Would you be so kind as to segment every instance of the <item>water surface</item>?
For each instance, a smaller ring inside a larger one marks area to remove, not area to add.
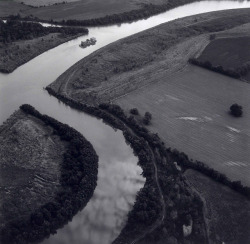
[[[190,4],[177,8],[147,19],[135,22],[131,24],[123,24],[116,26],[89,28],[89,35],[70,41],[44,53],[20,67],[10,74],[0,74],[0,123],[6,120],[21,104],[28,103],[35,107],[37,110],[73,127],[83,134],[93,145],[99,157],[98,185],[96,189],[93,197],[85,209],[74,217],[72,222],[59,231],[58,234],[43,242],[45,243],[62,244],[78,244],[82,243],[91,244],[108,244],[118,235],[125,223],[127,214],[133,204],[136,192],[144,185],[144,179],[140,176],[141,170],[136,164],[137,158],[133,155],[132,150],[125,142],[121,131],[115,131],[100,120],[72,109],[59,102],[56,98],[49,96],[47,92],[42,89],[52,82],[67,69],[79,60],[100,48],[112,42],[155,26],[159,24],[179,18],[196,14],[225,9],[242,8],[250,7],[250,2],[244,1],[235,2],[229,1],[203,1]],[[95,46],[91,46],[85,49],[79,48],[80,41],[85,41],[88,37],[94,37],[98,40]]]

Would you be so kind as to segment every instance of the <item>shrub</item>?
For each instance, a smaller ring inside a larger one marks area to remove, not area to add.
[[[130,108],[130,113],[134,115],[138,115],[139,113],[138,109],[136,108],[132,108],[131,110]]]
[[[242,106],[239,105],[235,103],[236,104],[231,105],[230,110],[230,112],[233,116],[237,117],[241,117],[243,112],[242,111]]]
[[[152,114],[148,112],[146,112],[143,119],[143,123],[146,125],[149,125],[151,120],[152,120]]]

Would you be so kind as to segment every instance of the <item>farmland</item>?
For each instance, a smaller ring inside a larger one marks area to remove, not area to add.
[[[210,62],[212,66],[216,67],[217,66],[222,66],[224,70],[237,70],[244,66],[249,66],[246,69],[246,74],[243,75],[243,79],[248,80],[249,76],[250,66],[250,37],[248,36],[238,36],[234,37],[229,37],[219,38],[211,42],[205,49],[202,53],[197,60],[201,62],[206,62],[206,61]]]
[[[117,97],[121,96],[149,83],[156,82],[155,75],[159,73],[163,76],[183,68],[190,57],[199,55],[209,42],[209,35],[215,31],[224,31],[241,25],[250,22],[249,8],[245,10],[239,10],[218,12],[184,18],[170,22],[121,40],[98,50],[74,65],[58,78],[50,87],[77,100],[92,103],[109,101]]]
[[[184,175],[192,188],[195,189],[204,200],[204,211],[209,235],[209,239],[213,241],[213,243],[237,243],[246,244],[250,242],[249,232],[250,226],[249,217],[250,219],[250,204],[248,200],[243,196],[242,196],[228,188],[216,182],[194,170],[187,170]]]
[[[32,15],[37,17],[41,19],[45,19],[49,20],[52,19],[56,20],[69,19],[74,19],[78,20],[87,19],[98,18],[103,17],[107,15],[119,14],[124,12],[128,12],[139,9],[144,5],[151,2],[148,0],[131,0],[127,1],[123,0],[109,0],[105,1],[95,0],[87,1],[83,0],[75,1],[76,0],[64,1],[68,3],[35,8],[27,5],[37,6],[53,4],[57,2],[64,2],[60,0],[40,0],[36,1],[30,0],[21,1],[17,1],[0,1],[0,17],[5,17],[11,14],[19,14],[23,16],[27,16]],[[153,2],[156,4],[162,4],[166,1],[162,0],[158,0]],[[23,2],[28,5],[20,4]]]
[[[44,125],[38,120],[31,116],[28,116],[19,110],[11,116],[0,128],[0,137],[1,141],[0,152],[0,169],[1,175],[0,180],[0,217],[1,229],[7,222],[16,220],[19,218],[28,218],[32,212],[50,201],[53,201],[58,191],[61,189],[59,180],[61,175],[60,168],[60,164],[63,160],[63,154],[65,151],[65,144],[60,141],[59,137],[52,134],[51,128]]]
[[[241,180],[245,184],[250,185],[249,174],[250,170],[248,160],[250,155],[248,150],[249,144],[249,85],[234,79],[194,66],[188,66],[188,58],[199,55],[210,41],[210,33],[215,33],[226,35],[230,32],[236,32],[245,29],[242,27],[250,22],[248,9],[210,13],[186,18],[167,23],[114,43],[97,51],[75,64],[63,74],[53,83],[49,87],[60,94],[81,102],[96,103],[111,101],[117,103],[126,109],[137,107],[143,115],[147,110],[153,114],[153,122],[149,128],[160,135],[168,146],[184,152],[193,158],[204,162],[225,174],[234,180]],[[229,107],[236,102],[242,105],[244,115],[241,119],[237,120],[228,114]]]
[[[249,61],[250,59],[250,48],[249,50],[250,37],[246,36],[245,37],[243,36],[244,37],[226,38],[220,38],[213,41],[207,46],[198,59],[198,60],[203,61],[209,60],[214,66],[222,65],[227,68],[236,68]]]
[[[142,114],[146,111],[150,111],[153,116],[152,124],[149,128],[160,135],[169,147],[175,148],[188,154],[191,158],[205,162],[211,167],[219,171],[224,173],[234,180],[241,180],[245,185],[250,185],[250,181],[248,176],[250,173],[249,161],[250,153],[248,149],[250,139],[249,120],[250,100],[249,96],[250,88],[249,84],[194,66],[188,66],[183,70],[171,76],[167,76],[160,74],[155,74],[154,78],[160,82],[145,87],[118,99],[115,102],[127,109],[137,107]],[[243,106],[245,114],[239,121],[228,114],[229,106],[237,101]]]
[[[63,4],[73,2],[80,1],[78,0],[14,0],[15,2],[22,3],[26,5],[38,7],[39,6],[47,6],[55,4]]]

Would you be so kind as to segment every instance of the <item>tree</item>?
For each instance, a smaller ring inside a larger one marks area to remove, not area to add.
[[[143,123],[146,125],[149,125],[152,118],[152,114],[148,112],[146,112],[143,119]]]
[[[233,116],[237,117],[241,117],[243,113],[242,108],[243,107],[239,105],[235,103],[236,104],[231,105],[230,110],[230,112]]]
[[[130,113],[134,115],[138,115],[139,113],[138,109],[136,108],[132,108],[131,110],[130,108]]]

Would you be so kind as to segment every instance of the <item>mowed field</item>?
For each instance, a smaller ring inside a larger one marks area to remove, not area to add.
[[[208,44],[208,45],[202,53],[198,59],[198,60],[203,61],[209,61],[214,65],[212,66],[217,66],[221,65],[226,68],[236,68],[240,66],[245,63],[250,61],[250,36],[242,36],[244,37],[226,38],[220,38],[215,40]]]
[[[250,244],[250,202],[245,197],[225,186],[216,182],[208,177],[196,171],[192,170],[187,170],[184,175],[192,188],[195,189],[204,201],[205,213],[205,217],[208,229],[209,239],[213,241],[212,243],[221,243],[223,242],[229,244]]]
[[[81,20],[104,17],[104,16],[109,15],[117,14],[134,10],[142,8],[143,4],[150,3],[150,0],[107,0],[103,1],[99,0],[68,0],[70,1],[65,0],[66,4],[50,5],[59,2],[64,2],[61,0],[19,0],[15,1],[11,0],[9,1],[0,1],[0,17],[5,17],[12,14],[18,14],[18,13],[22,16],[27,16],[32,15],[41,19],[48,20],[65,20],[70,19]],[[21,2],[35,6],[42,5],[42,6],[47,5],[44,7],[34,8],[27,5],[21,4]],[[155,0],[153,4],[161,4],[165,3],[165,0]]]
[[[68,3],[73,2],[80,1],[82,0],[14,0],[15,2],[24,3],[25,5],[36,6],[46,6],[55,4],[64,3]]]
[[[248,62],[250,66],[250,36],[242,36],[240,37],[236,37],[220,38],[213,41],[207,46],[198,59],[198,60],[203,62],[208,61],[214,66],[221,66],[225,69],[236,69],[242,66]],[[250,76],[249,71],[245,78],[249,80]]]
[[[188,65],[185,69],[171,76],[158,77],[158,73],[155,73],[155,80],[160,82],[152,84],[133,92],[114,101],[126,110],[134,107],[138,108],[142,115],[146,111],[152,112],[153,117],[152,124],[148,128],[157,133],[165,142],[168,147],[175,148],[185,153],[195,160],[199,160],[206,163],[211,167],[225,174],[233,180],[241,180],[243,184],[250,186],[250,123],[250,85],[241,81],[237,80],[194,66]],[[230,105],[236,102],[242,105],[244,113],[242,118],[234,118],[228,112]]]

